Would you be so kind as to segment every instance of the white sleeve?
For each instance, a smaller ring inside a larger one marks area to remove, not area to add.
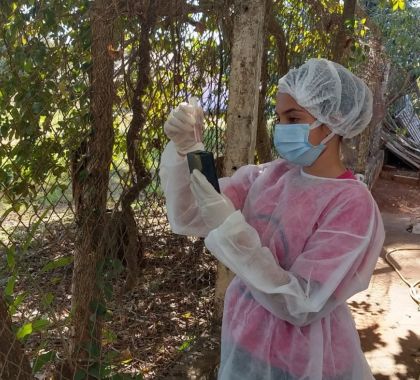
[[[207,248],[223,263],[245,282],[254,298],[274,315],[295,325],[303,326],[321,318],[352,295],[366,288],[383,244],[384,235],[382,222],[378,213],[374,212],[364,237],[346,233],[344,240],[340,231],[332,229],[333,223],[328,223],[329,230],[322,230],[313,236],[308,245],[308,250],[302,253],[288,272],[280,267],[270,250],[262,245],[257,231],[246,222],[241,212],[236,211],[220,226],[209,234],[205,241]],[[332,255],[328,254],[331,249]],[[329,247],[325,245],[328,241]]]
[[[201,217],[194,197],[190,189],[190,174],[186,158],[179,155],[176,150],[174,142],[170,141],[165,148],[161,159],[159,176],[160,175],[161,184],[166,200],[167,213],[169,222],[172,229],[176,234],[205,237],[209,232]],[[197,149],[204,149],[203,145]]]
[[[202,219],[195,199],[190,189],[190,175],[186,157],[180,156],[176,151],[174,143],[170,141],[164,150],[161,160],[159,173],[162,187],[166,200],[167,213],[169,222],[173,232],[184,235],[204,237],[208,235],[209,231]],[[255,165],[247,165],[243,166],[236,171],[233,176],[219,179],[220,188],[222,193],[231,200],[234,205],[235,209],[242,209],[244,203],[250,186],[269,164],[259,166]],[[197,149],[204,149],[204,145],[197,145]]]

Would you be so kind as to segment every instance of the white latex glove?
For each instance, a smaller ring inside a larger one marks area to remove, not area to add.
[[[235,212],[235,208],[230,200],[223,195],[218,193],[203,174],[199,170],[195,169],[191,175],[191,180],[190,187],[199,208],[201,216],[206,226],[212,229],[216,228],[224,222],[231,214]]]
[[[198,104],[196,98],[192,97],[190,100],[190,104],[184,102],[177,106],[170,114],[164,125],[165,134],[174,142],[178,154],[184,156],[189,152],[197,150],[203,150],[202,137],[204,118],[203,110]]]
[[[258,232],[251,226],[247,222],[239,209],[233,213],[217,228],[211,231],[204,241],[209,251],[243,280],[258,291],[269,294],[281,293],[283,286],[289,283],[290,279],[288,272],[281,267],[272,253],[267,247],[263,247]]]

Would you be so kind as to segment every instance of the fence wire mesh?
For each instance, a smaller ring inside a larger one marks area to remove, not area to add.
[[[11,61],[1,59],[3,75],[9,70],[9,80],[20,80],[23,85],[7,92],[10,107],[21,105],[17,97],[32,104],[32,110],[22,106],[18,112],[8,109],[2,125],[1,185],[1,280],[5,298],[4,315],[12,314],[12,323],[2,325],[1,339],[12,344],[10,350],[2,350],[0,379],[30,378],[32,372],[43,378],[66,378],[65,360],[70,355],[72,274],[73,256],[80,228],[75,220],[76,213],[71,176],[83,174],[83,146],[90,136],[89,81],[90,74],[88,19],[81,9],[70,9],[70,21],[63,16],[68,9],[62,8],[50,26],[51,30],[42,30],[39,18],[52,16],[45,5],[38,8],[29,5],[4,12],[3,49]],[[136,137],[138,155],[149,176],[148,184],[132,204],[143,258],[137,286],[128,293],[119,293],[107,302],[99,355],[90,349],[89,354],[98,356],[100,365],[89,369],[89,376],[107,378],[116,373],[158,378],[202,333],[210,328],[215,270],[215,262],[204,249],[201,240],[171,234],[167,221],[158,175],[160,155],[167,141],[163,133],[163,123],[172,108],[192,95],[198,96],[206,114],[206,146],[218,156],[223,150],[224,119],[226,110],[227,53],[218,27],[205,29],[200,16],[193,15],[188,22],[176,19],[167,27],[157,27],[151,43],[150,83],[143,101],[146,119],[141,131]],[[107,53],[113,57],[116,96],[113,102],[113,127],[115,139],[110,169],[106,206],[109,214],[121,209],[122,194],[134,183],[127,157],[127,133],[133,118],[133,96],[138,77],[141,54],[139,16],[126,21],[123,28],[114,27],[116,36]],[[33,82],[52,96],[35,101],[24,85]],[[113,292],[123,288],[124,275],[114,278]],[[48,109],[42,108],[53,96],[61,98],[68,104],[60,104],[60,99],[51,102]],[[53,62],[51,71],[44,68],[48,58]],[[38,58],[36,49],[43,50],[43,58]],[[85,378],[86,374],[76,373],[75,378]],[[22,31],[12,30],[20,22]],[[25,55],[22,63],[17,60],[19,54]],[[121,245],[114,248],[123,256]],[[55,27],[60,23],[64,24],[60,32]],[[68,59],[60,63],[54,60],[63,57]],[[38,130],[32,133],[29,123]],[[33,367],[21,365],[30,361]],[[75,30],[76,23],[81,27],[80,31]]]

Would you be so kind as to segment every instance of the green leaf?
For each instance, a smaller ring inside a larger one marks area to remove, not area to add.
[[[10,277],[9,278],[5,288],[4,293],[6,296],[10,296],[13,294],[14,290],[14,288],[16,280],[16,276],[14,275]]]
[[[34,374],[40,371],[45,364],[53,360],[56,356],[56,355],[55,351],[50,351],[40,355],[36,358],[34,362],[32,371],[33,373]]]
[[[9,314],[13,315],[24,300],[26,298],[27,294],[26,293],[22,293],[18,295],[17,295],[13,302],[9,307]]]
[[[104,344],[112,343],[116,341],[117,339],[117,335],[112,331],[108,329],[104,329],[103,334],[103,340],[105,341]]]
[[[57,268],[66,266],[73,262],[73,256],[65,256],[49,262],[41,269],[41,272],[45,272],[50,271]]]
[[[190,347],[191,343],[192,342],[187,341],[183,343],[178,349],[178,351],[184,351]]]
[[[25,324],[21,327],[18,330],[16,334],[17,339],[21,340],[22,339],[26,336],[32,334],[33,330],[32,325],[32,323],[28,323],[26,324]]]
[[[8,266],[11,271],[14,271],[16,263],[15,260],[15,249],[13,245],[12,247],[8,248],[7,251],[7,262]]]
[[[42,300],[42,304],[46,307],[50,306],[54,299],[54,295],[52,293],[48,293],[44,295],[43,294]]]
[[[49,320],[45,319],[38,319],[40,320],[36,320],[33,322],[32,323],[33,332],[37,332],[43,330],[47,327],[48,327],[50,323]]]
[[[87,343],[86,348],[85,348],[89,355],[89,358],[99,358],[101,350],[99,344],[95,342],[92,341]]]
[[[183,342],[181,346],[176,349],[179,351],[184,351],[188,349],[194,342],[195,341],[195,337],[194,336],[187,339],[187,340]]]
[[[25,324],[19,328],[16,334],[17,339],[21,340],[27,336],[27,335],[44,330],[48,326],[50,322],[48,320],[44,319],[40,319]]]

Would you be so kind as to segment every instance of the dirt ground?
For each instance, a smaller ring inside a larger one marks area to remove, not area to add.
[[[420,217],[420,187],[400,183],[380,178],[376,184],[372,192],[382,212],[386,231],[386,240],[384,246],[384,251],[378,262],[368,289],[349,300],[349,305],[352,310],[361,340],[362,347],[374,374],[376,380],[420,380],[420,310],[414,300],[410,297],[409,288],[402,280],[394,269],[386,262],[386,255],[410,284],[420,280],[420,235],[409,233],[407,229],[416,217]]]
[[[146,263],[139,286],[131,293],[112,302],[108,305],[113,317],[106,325],[108,332],[105,347],[107,352],[120,354],[128,364],[122,369],[128,373],[143,373],[145,379],[167,380],[194,379],[214,379],[219,350],[219,333],[214,333],[210,322],[212,318],[212,293],[214,285],[216,268],[215,261],[205,252],[202,242],[174,236],[168,233],[152,234],[149,240],[144,242],[146,249]],[[387,235],[383,254],[378,263],[368,289],[349,300],[360,336],[363,349],[375,376],[376,380],[420,380],[420,312],[409,294],[409,288],[385,260],[385,253],[397,249],[392,255],[393,262],[411,283],[420,279],[420,236],[406,232],[415,217],[420,217],[420,188],[380,178],[372,192],[383,214]],[[52,270],[46,282],[42,267],[53,258],[71,254],[72,244],[66,233],[70,229],[51,228],[52,237],[44,236],[47,242],[40,242],[40,247],[31,247],[38,259],[34,261],[28,256],[21,259],[26,275],[15,289],[32,295],[22,303],[22,320],[27,320],[33,310],[48,314],[54,321],[42,338],[60,354],[66,335],[66,320],[70,306],[71,265]],[[40,336],[35,335],[24,346],[30,355],[38,347]],[[54,301],[44,309],[40,308],[42,296],[46,294],[54,294]],[[198,360],[202,363],[198,366],[190,364]]]
[[[103,355],[108,365],[121,374],[142,374],[144,379],[168,379],[168,368],[181,361],[183,355],[211,326],[213,308],[213,296],[216,271],[216,261],[204,248],[202,239],[193,239],[172,234],[166,224],[156,218],[155,226],[151,226],[142,237],[145,256],[144,264],[137,285],[131,292],[119,294],[124,284],[124,272],[114,280],[115,284],[113,291],[115,295],[107,304],[107,318],[104,323],[103,342]],[[30,320],[47,318],[50,322],[47,330],[29,335],[24,345],[27,356],[33,359],[41,346],[57,354],[35,377],[40,380],[63,379],[63,364],[67,354],[66,349],[69,329],[71,301],[72,263],[46,271],[41,268],[56,258],[68,257],[74,250],[75,232],[74,225],[48,224],[48,230],[40,232],[40,236],[27,252],[18,257],[22,275],[15,287],[16,294],[25,295],[12,320],[18,327]],[[0,282],[7,272],[5,256],[0,250]],[[209,338],[204,347],[209,347],[216,353]],[[0,369],[0,380],[14,380],[3,378]]]
[[[380,178],[376,183],[372,191],[372,193],[381,211],[393,214],[398,214],[408,216],[416,216],[420,217],[420,187],[415,185],[410,185],[401,183],[391,180]]]

